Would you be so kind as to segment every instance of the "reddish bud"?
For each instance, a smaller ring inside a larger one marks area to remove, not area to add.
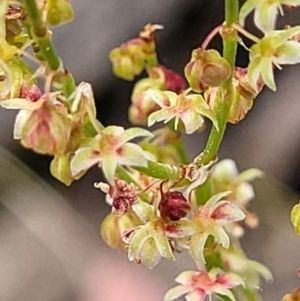
[[[181,192],[177,191],[171,191],[173,192],[169,192],[165,193],[161,192],[161,200],[159,204],[159,210],[162,218],[166,220],[177,221],[182,218],[186,216],[190,210],[190,206],[187,201],[186,199]]]

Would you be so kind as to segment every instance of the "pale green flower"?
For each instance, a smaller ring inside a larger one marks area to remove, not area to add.
[[[258,83],[260,76],[261,76],[266,85],[271,89],[275,91],[276,87],[274,79],[273,68],[274,65],[280,69],[280,65],[287,64],[295,64],[300,62],[300,42],[289,40],[295,35],[300,33],[300,25],[286,30],[274,31],[269,33],[255,45],[250,48],[250,63],[248,69],[248,76],[249,82],[254,89],[258,90]]]
[[[229,236],[224,229],[224,226],[231,223],[242,220],[246,217],[243,211],[229,201],[221,201],[221,199],[227,197],[231,192],[223,192],[212,196],[204,205],[198,208],[193,219],[194,224],[196,228],[196,233],[192,235],[190,243],[190,251],[191,255],[196,261],[204,263],[205,259],[203,253],[205,243],[209,235],[211,235],[215,238],[216,242],[220,243],[224,248],[228,248],[230,244]]]
[[[254,21],[257,27],[262,31],[266,33],[271,31],[275,28],[275,24],[278,12],[279,10],[282,16],[283,14],[283,10],[282,5],[287,5],[296,6],[300,5],[300,0],[249,0],[244,3],[240,11],[239,21],[242,26],[244,25],[245,19],[249,13],[253,10],[255,10]]]
[[[131,128],[125,131],[123,127],[115,126],[109,126],[103,130],[100,134],[93,138],[92,142],[87,146],[82,147],[77,150],[71,162],[71,171],[73,176],[75,176],[83,171],[98,163],[102,169],[107,180],[112,184],[114,183],[114,178],[117,166],[119,165],[138,166],[147,166],[147,158],[148,154],[139,146],[135,144],[127,141],[140,137],[153,136],[149,131],[139,128]]]
[[[180,119],[184,124],[186,133],[190,134],[196,131],[200,127],[204,124],[204,119],[202,116],[209,118],[213,123],[216,128],[218,128],[217,121],[212,110],[210,108],[201,95],[191,94],[193,95],[186,95],[186,92],[179,95],[173,92],[169,91],[149,90],[148,94],[152,99],[155,102],[161,107],[161,109],[151,114],[148,119],[148,126],[152,126],[156,122],[164,121],[166,123],[175,118],[175,130],[177,130]]]

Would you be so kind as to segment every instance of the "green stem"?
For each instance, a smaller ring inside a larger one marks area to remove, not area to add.
[[[219,131],[214,126],[212,129],[205,148],[204,151],[194,160],[199,167],[206,164],[215,159],[224,135],[226,128],[227,122],[227,118],[232,100],[233,96],[232,87],[232,75],[224,84],[222,88],[223,90],[224,99],[219,102],[218,106],[215,111],[216,117],[218,123]],[[227,34],[223,36],[223,56],[229,63],[233,69],[235,65],[237,46],[236,31],[231,28],[231,25],[238,20],[238,0],[225,0],[225,23],[224,30],[227,30]]]

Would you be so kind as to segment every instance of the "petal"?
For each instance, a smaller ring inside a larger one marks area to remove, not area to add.
[[[169,237],[176,238],[181,238],[189,236],[195,233],[195,228],[193,222],[187,219],[183,218],[178,221],[174,222],[170,222],[167,224],[165,226],[166,235]]]
[[[263,178],[264,174],[261,170],[255,168],[251,168],[251,169],[246,170],[241,173],[236,177],[235,182],[236,183],[250,182],[256,179],[258,179]]]
[[[235,161],[230,159],[225,159],[216,164],[216,165],[213,171],[212,176],[216,181],[228,184],[238,176],[238,170]]]
[[[261,58],[260,67],[262,77],[265,83],[271,90],[275,91],[276,89],[276,85],[275,85],[273,69],[272,62],[272,58],[270,57],[263,57]]]
[[[207,295],[204,290],[199,289],[195,289],[194,291],[188,294],[187,293],[186,300],[189,301],[200,301],[204,300],[204,299],[206,296]]]
[[[164,297],[164,301],[168,301],[176,299],[181,296],[185,294],[190,291],[190,288],[187,286],[181,285],[179,285],[175,287],[168,290],[165,295]]]
[[[106,127],[103,131],[102,130],[103,134],[107,135],[118,136],[122,135],[125,131],[123,127],[117,126],[110,126]]]
[[[132,205],[132,209],[142,221],[146,223],[147,222],[154,216],[154,206],[142,201],[138,201],[140,202],[137,202]]]
[[[249,260],[249,267],[259,273],[265,280],[269,281],[273,280],[272,272],[265,266],[262,264],[258,262],[253,260]]]
[[[16,117],[16,118],[14,126],[14,139],[21,139],[22,137],[22,131],[27,121],[32,113],[32,112],[25,110],[20,110]]]
[[[187,134],[191,134],[196,131],[199,127],[203,125],[204,121],[204,119],[198,114],[195,111],[191,110],[186,110],[186,111],[180,114],[180,118],[183,122],[185,126],[185,130]]]
[[[300,46],[299,42],[293,41],[288,41],[284,43],[284,44],[277,48],[274,60],[277,64],[295,64],[300,62]]]
[[[117,155],[117,162],[121,165],[136,166],[140,166],[147,167],[148,162],[147,164],[146,154],[139,145],[133,144],[135,143],[130,143],[128,142],[121,147],[116,151]]]
[[[248,67],[248,71],[247,76],[248,74],[248,80],[251,86],[257,91],[258,89],[257,83],[260,77],[261,72],[261,68],[260,63],[261,59],[260,57],[256,57],[251,59]],[[250,48],[250,52],[251,54],[251,50]]]
[[[197,277],[199,274],[199,272],[193,271],[185,271],[181,273],[175,278],[175,282],[185,285],[186,284],[188,284],[192,282],[194,277]]]
[[[166,120],[166,122],[175,117],[176,113],[172,110],[168,109],[161,109],[161,110],[154,112],[148,117],[148,127],[152,126],[154,123],[159,122],[163,120]]]
[[[215,220],[218,224],[223,225],[228,224],[226,223],[232,222],[239,221],[245,218],[245,215],[242,210],[232,203],[228,201],[219,201],[214,208],[213,212],[211,213],[210,217]]]
[[[217,278],[215,282],[221,285],[226,288],[232,288],[240,285],[244,286],[244,282],[240,276],[236,274],[232,273],[221,273]]]
[[[225,230],[224,230],[222,226],[215,225],[211,234],[213,235],[218,242],[219,243],[225,248],[227,249],[230,245],[230,242],[229,237]]]
[[[229,191],[224,191],[226,192],[221,192],[212,196],[207,202],[206,201],[205,207],[210,209],[210,213],[208,214],[212,215],[211,214],[214,210],[214,208],[217,202],[219,202],[222,198],[226,197],[232,193]]]
[[[152,236],[155,241],[157,248],[161,256],[173,261],[177,260],[176,259],[174,255],[169,242],[167,238],[162,230],[154,229]]]
[[[206,241],[209,234],[207,233],[202,233],[198,234],[194,234],[191,238],[190,245],[190,253],[194,260],[195,260],[201,263],[205,263],[205,260],[203,252],[204,252],[204,246]]]
[[[127,142],[127,141],[131,140],[135,138],[142,137],[153,137],[153,134],[150,132],[141,128],[134,127],[126,130],[121,134],[120,139],[122,142],[122,144]]]
[[[80,173],[87,170],[88,169],[97,163],[101,161],[101,157],[99,153],[100,152],[95,151],[89,147],[84,147],[86,148],[81,148],[76,151],[74,157],[72,158],[70,166],[71,170],[72,176],[75,176]]]
[[[102,162],[101,164],[104,175],[110,184],[114,184],[114,179],[118,162],[115,154],[113,153],[110,155],[106,155],[102,157]]]
[[[271,31],[274,29],[277,16],[278,12],[278,6],[279,6],[278,2],[270,3],[267,1],[261,1],[255,12],[254,18],[254,22],[257,27],[263,32],[266,33]]]
[[[217,286],[213,288],[213,292],[219,294],[226,296],[232,301],[236,301],[236,300],[232,292],[228,289],[221,286]]]
[[[178,96],[176,93],[169,91],[162,91],[151,89],[149,89],[146,93],[148,94],[150,98],[154,101],[162,108],[171,107],[169,106],[174,106],[176,103]],[[169,101],[169,105],[168,103]]]
[[[250,0],[246,1],[242,7],[241,7],[239,15],[239,23],[244,27],[245,19],[250,12],[254,9],[260,4],[260,0]]]
[[[128,252],[128,259],[131,261],[137,258],[138,259],[139,258],[138,255],[143,245],[148,238],[149,240],[149,231],[147,226],[142,226],[135,232],[129,245]]]
[[[20,98],[12,98],[14,99],[9,99],[0,101],[0,104],[3,108],[8,109],[22,109],[26,110],[31,111],[38,109],[41,107],[44,101],[42,100],[35,102],[30,101],[26,99]]]
[[[137,257],[142,261],[142,263],[150,269],[154,268],[159,262],[161,258],[161,256],[158,250],[155,242],[153,238],[150,237],[143,243],[141,248],[139,252]]]

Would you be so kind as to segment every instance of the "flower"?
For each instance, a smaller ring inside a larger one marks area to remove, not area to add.
[[[235,298],[233,294],[229,289],[233,288],[240,285],[244,285],[243,280],[237,275],[233,273],[226,273],[217,268],[213,268],[208,272],[202,271],[198,272],[194,271],[185,271],[178,275],[175,281],[181,284],[171,289],[164,295],[164,301],[168,301],[176,299],[182,295],[186,294],[186,301],[200,301],[204,300],[206,296],[210,296],[210,298],[212,294],[218,294],[222,295],[227,296],[230,300],[235,301]]]
[[[16,98],[5,100],[0,102],[1,106],[8,109],[21,109],[16,118],[14,130],[14,139],[21,139],[21,142],[25,147],[33,149],[36,153],[53,155],[58,154],[62,154],[65,150],[70,138],[71,130],[71,122],[67,116],[67,110],[61,103],[56,100],[55,94],[51,94],[47,96],[45,95],[37,101],[33,102],[29,99]]]
[[[229,201],[220,201],[222,198],[227,197],[231,193],[227,191],[228,192],[222,192],[212,196],[204,205],[198,208],[193,219],[193,222],[196,228],[195,234],[192,235],[190,243],[190,251],[191,255],[196,261],[201,262],[206,262],[203,254],[204,248],[205,243],[209,235],[212,235],[218,243],[220,243],[224,248],[228,248],[230,243],[228,235],[224,229],[224,226],[230,223],[242,220],[246,217],[243,211]]]
[[[295,6],[300,5],[300,0],[249,0],[244,3],[240,10],[239,19],[240,25],[244,26],[245,19],[250,12],[255,9],[254,20],[257,27],[262,31],[266,33],[271,31],[275,28],[275,24],[277,16],[277,12],[280,11],[283,15],[282,5],[290,5]]]
[[[216,128],[218,129],[217,121],[213,113],[201,95],[186,95],[186,92],[179,95],[173,92],[169,91],[160,91],[150,89],[152,90],[148,90],[149,95],[162,109],[151,114],[148,119],[148,126],[152,126],[155,122],[159,122],[165,119],[165,124],[174,118],[175,118],[175,130],[177,130],[179,121],[180,119],[184,124],[186,133],[190,134],[196,131],[200,127],[204,124],[204,120],[202,116],[205,116],[211,120]]]
[[[154,206],[144,202],[140,201],[133,204],[132,208],[139,218],[143,221],[144,225],[139,226],[135,229],[128,232],[128,234],[124,233],[124,238],[128,245],[128,259],[131,261],[143,262],[148,268],[152,268],[156,266],[162,257],[175,261],[175,257],[170,244],[170,238],[182,238],[190,235],[194,232],[194,228],[190,220],[184,218],[177,221],[171,221],[167,222],[160,218],[159,213]]]
[[[197,92],[201,92],[207,88],[208,86],[212,87],[216,87],[220,86],[230,77],[231,73],[231,68],[229,63],[223,58],[220,55],[216,50],[204,50],[201,48],[193,50],[191,60],[185,67],[185,75],[192,89]]]
[[[250,48],[250,63],[248,69],[248,76],[249,82],[254,89],[258,91],[258,82],[261,75],[264,82],[269,88],[275,91],[276,87],[274,79],[273,68],[273,64],[280,69],[279,65],[286,64],[295,64],[300,62],[300,44],[296,41],[288,40],[300,32],[300,25],[286,30],[274,31],[267,34],[256,44]]]
[[[64,24],[72,21],[74,17],[74,12],[72,7],[68,0],[49,0],[47,1],[46,2],[46,19],[47,23],[51,26],[55,26],[62,25]]]
[[[101,166],[104,174],[110,184],[114,184],[114,177],[116,170],[118,164],[122,165],[141,166],[147,166],[147,158],[148,154],[139,146],[136,144],[128,142],[128,141],[138,137],[144,137],[153,135],[149,131],[138,128],[131,128],[125,131],[123,127],[115,126],[109,126],[91,140],[88,146],[82,146],[76,151],[72,160],[71,161],[71,171],[73,176],[85,170],[98,163],[100,168]]]

